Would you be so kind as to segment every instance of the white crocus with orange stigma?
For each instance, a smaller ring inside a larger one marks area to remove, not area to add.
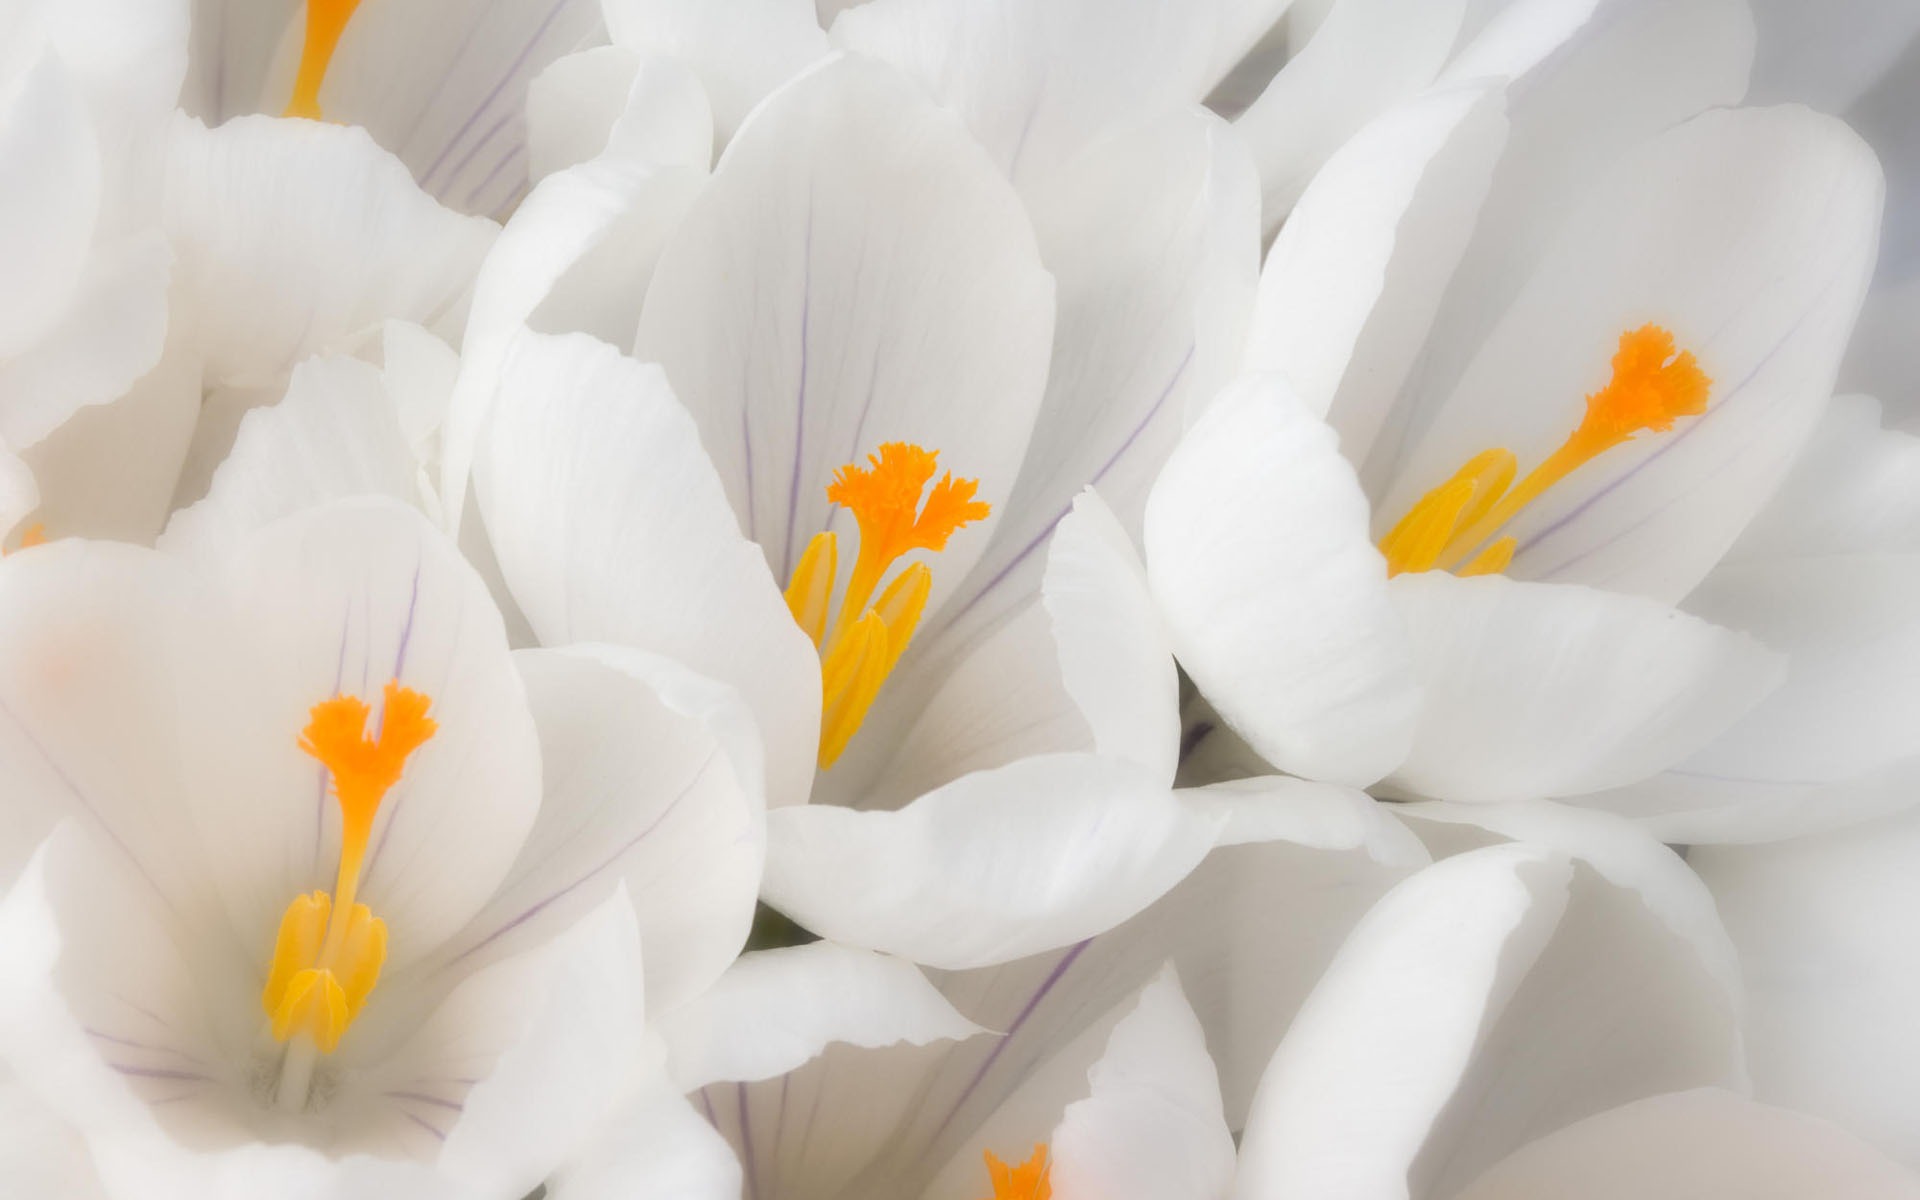
[[[320,350],[358,348],[389,318],[408,319],[457,335],[473,271],[496,230],[490,222],[450,212],[419,191],[404,166],[358,128],[261,116],[236,118],[212,130],[177,111],[189,42],[187,0],[88,0],[73,4],[12,0],[6,18],[19,35],[18,146],[1,152],[40,155],[5,172],[18,205],[10,228],[34,248],[11,259],[35,275],[18,292],[33,299],[17,345],[0,344],[0,438],[37,477],[34,511],[24,516],[48,537],[95,536],[151,541],[173,504],[197,498],[245,410],[278,397],[294,364]]]
[[[1463,77],[1379,118],[1338,153],[1306,193],[1268,257],[1249,340],[1249,377],[1202,415],[1156,485],[1146,520],[1147,569],[1185,669],[1224,718],[1276,767],[1408,795],[1483,802],[1586,795],[1643,780],[1712,741],[1781,681],[1784,659],[1748,634],[1676,611],[1778,488],[1824,407],[1872,262],[1882,186],[1872,154],[1840,124],[1798,109],[1700,109],[1739,98],[1751,49],[1751,22],[1740,5],[1669,6],[1630,0],[1590,5],[1579,33],[1543,59],[1541,33],[1578,12],[1544,0],[1509,7],[1457,69]],[[1649,66],[1627,74],[1603,68],[1621,59]]]
[[[545,1181],[561,1196],[644,1195],[595,1176],[597,1162],[639,1140],[655,1168],[696,1171],[720,1197],[734,1168],[666,1081],[648,1023],[703,992],[739,950],[750,921],[762,850],[758,753],[736,701],[682,670],[643,654],[606,647],[512,653],[483,582],[424,519],[388,502],[364,499],[318,508],[262,528],[214,562],[71,538],[10,563],[0,580],[0,743],[10,830],[54,829],[0,909],[0,1059],[35,1102],[86,1139],[108,1195],[521,1197]]]

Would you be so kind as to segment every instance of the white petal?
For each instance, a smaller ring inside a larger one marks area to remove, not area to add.
[[[1669,329],[1714,382],[1707,413],[1609,451],[1531,504],[1509,528],[1520,541],[1511,572],[1517,577],[1592,584],[1675,601],[1704,576],[1779,483],[1825,403],[1872,261],[1882,189],[1878,169],[1865,145],[1838,123],[1795,109],[1711,112],[1663,134],[1619,163],[1569,222],[1469,366],[1380,508],[1387,521],[1489,444],[1510,447],[1525,465],[1538,462],[1563,441],[1583,411],[1581,397],[1604,385],[1618,335],[1652,321]]]
[[[175,513],[158,543],[160,549],[215,561],[232,552],[248,535],[271,522],[332,500],[360,496],[384,496],[406,505],[417,501],[417,468],[378,369],[353,358],[321,355],[296,367],[284,399],[274,406],[251,410],[243,417],[232,450],[216,470],[206,499]]]
[[[1216,119],[1184,110],[1120,130],[1063,166],[1031,199],[1041,254],[1059,289],[1052,360],[1045,397],[1019,480],[998,513],[992,543],[951,605],[917,636],[927,654],[950,623],[959,637],[988,626],[1030,596],[1039,582],[1045,539],[1084,487],[1095,486],[1135,537],[1147,490],[1190,414],[1237,370],[1258,262],[1258,198],[1244,150]]]
[[[53,536],[96,536],[145,543],[153,539],[165,521],[193,441],[197,419],[201,414],[202,378],[193,354],[177,349],[168,353],[114,402],[81,409],[44,440],[22,453],[41,485],[41,503],[37,518]]]
[[[586,337],[551,338],[523,337],[506,367],[477,482],[477,495],[507,583],[543,645],[604,641],[658,652],[737,689],[751,706],[766,746],[767,794],[775,805],[805,799],[815,766],[821,693],[816,653],[789,613],[757,547],[743,540],[696,432],[657,367],[643,366]]]
[[[1564,910],[1569,867],[1543,852],[1510,847],[1484,850],[1437,864],[1397,887],[1362,920],[1292,1024],[1264,1076],[1243,1135],[1237,1197],[1391,1196],[1408,1194],[1408,1175],[1433,1123],[1455,1089],[1476,1044],[1483,1021],[1497,1014]]]
[[[546,1196],[553,1200],[737,1200],[741,1193],[742,1175],[740,1165],[720,1133],[694,1109],[685,1097],[662,1082],[648,1087],[642,1097],[619,1114],[613,1129],[546,1181]]]
[[[1135,119],[1197,103],[1286,8],[1285,0],[1212,0],[1203,4],[1105,4],[1090,0],[1039,8],[1012,0],[982,6],[961,0],[872,0],[840,15],[831,30],[836,44],[899,67],[960,116],[1005,173],[1023,187],[1045,175],[1098,137]]]
[[[671,1049],[670,1070],[679,1086],[691,1091],[718,1082],[751,1082],[775,1078],[797,1069],[836,1043],[871,1048],[967,1039],[984,1031],[958,1013],[912,964],[900,959],[826,941],[802,946],[750,953],[737,960],[706,994],[663,1018],[662,1029]]]
[[[1820,19],[1825,15],[1788,0],[1754,0],[1753,9],[1762,34],[1751,99],[1757,103],[1801,102],[1825,112],[1843,113],[1889,68],[1920,32],[1920,13],[1898,0],[1857,0],[1847,6],[1844,20]]]
[[[1098,494],[1089,490],[1075,500],[1072,511],[1060,521],[1049,549],[1043,596],[1058,649],[1062,682],[1092,730],[1094,752],[1136,763],[1171,784],[1178,759],[1180,732],[1178,682],[1167,634],[1146,584],[1145,571],[1123,527]]]
[[[177,254],[174,310],[206,354],[210,374],[229,381],[256,382],[274,378],[317,350],[340,348],[388,316],[431,325],[455,312],[495,231],[491,223],[444,210],[417,189],[403,165],[356,128],[251,116],[210,130],[183,118],[173,125],[165,196],[168,230]]]
[[[101,200],[99,150],[76,82],[56,57],[46,56],[34,66],[0,112],[0,180],[0,261],[8,262],[9,284],[0,300],[0,359],[18,355],[53,328],[79,289]]]
[[[1499,89],[1483,85],[1440,89],[1386,112],[1333,155],[1291,212],[1263,267],[1247,355],[1248,369],[1278,371],[1307,406],[1334,424],[1348,459],[1361,462],[1421,350],[1437,305],[1471,234],[1505,135],[1504,98]]]
[[[1837,396],[1785,482],[1729,552],[1728,562],[1795,555],[1822,555],[1880,551],[1920,552],[1920,438],[1882,426],[1880,405],[1864,396]]]
[[[539,953],[508,960],[469,978],[408,1046],[409,1066],[429,1065],[424,1078],[444,1078],[471,1062],[473,1044],[480,1030],[511,1030],[514,1036],[486,1076],[466,1095],[463,1110],[447,1134],[438,1169],[473,1185],[506,1194],[535,1189],[548,1174],[584,1149],[617,1113],[645,1068],[643,971],[639,931],[623,888],[617,891]],[[441,1039],[442,1062],[431,1064],[434,1039]],[[405,1066],[394,1060],[385,1069],[398,1074]]]
[[[597,4],[582,0],[365,0],[353,13],[327,71],[319,102],[327,121],[365,126],[375,139],[404,162],[425,191],[462,213],[503,214],[526,191],[528,166],[524,112],[529,82],[550,62],[603,35]],[[277,61],[253,107],[273,114],[285,110],[305,23],[296,19],[289,24]]]
[[[1373,115],[1419,91],[1435,78],[1461,31],[1467,0],[1346,0],[1334,6],[1306,44],[1235,124],[1249,143],[1261,172],[1267,228],[1276,228],[1324,160]]]
[[[1366,503],[1333,437],[1273,376],[1253,376],[1232,387],[1202,415],[1169,460],[1148,501],[1144,529],[1149,575],[1182,665],[1223,716],[1271,763],[1296,774],[1358,784],[1372,783],[1400,761],[1412,736],[1418,701],[1402,629],[1389,603],[1384,567],[1366,532]]]
[[[1721,733],[1779,683],[1784,661],[1752,639],[1639,597],[1574,587],[1525,583],[1498,576],[1463,578],[1431,572],[1396,577],[1389,587],[1409,634],[1427,696],[1419,733],[1393,784],[1419,794],[1454,800],[1481,801],[1574,795],[1629,783],[1673,764]]]
[[[722,142],[731,136],[751,109],[771,91],[828,53],[828,43],[808,0],[737,0],[733,4],[715,5],[696,0],[603,0],[608,29],[616,44],[635,51],[682,59],[699,75],[712,102],[716,132]]]
[[[39,504],[39,490],[29,466],[11,450],[0,444],[0,538],[8,534]]]
[[[931,965],[958,969],[1001,962],[1079,941],[1131,917],[1184,877],[1211,847],[1218,820],[1183,809],[1175,797],[1138,768],[1087,756],[1056,755],[1032,758],[964,777],[894,812],[860,812],[822,805],[769,813],[769,854],[763,896],[803,926],[830,939],[898,954]]]
[[[361,883],[361,899],[389,925],[389,972],[428,952],[474,916],[502,881],[533,821],[540,799],[540,752],[524,692],[509,656],[500,617],[479,577],[451,545],[418,514],[383,500],[353,500],[306,511],[260,530],[230,561],[226,573],[235,614],[231,635],[269,687],[255,719],[273,737],[230,748],[231,762],[271,761],[276,778],[300,782],[267,795],[233,788],[229,761],[195,763],[209,775],[194,796],[203,827],[226,864],[219,877],[236,914],[265,914],[270,922],[298,891],[331,888],[339,838],[338,806],[325,789],[326,775],[295,744],[312,705],[343,691],[374,703],[390,679],[428,695],[438,731],[409,758],[402,779],[381,803]]]
[[[1226,1196],[1234,1172],[1236,1153],[1221,1107],[1218,1081],[1201,1028],[1170,966],[1143,991],[1136,1009],[1116,1026],[1103,1056],[1088,1075],[1092,1095],[1068,1107],[1051,1140],[1052,1186],[1062,1200],[1202,1200]]]
[[[843,57],[816,69],[769,100],[739,134],[655,269],[637,339],[636,356],[660,363],[695,419],[736,512],[783,582],[813,534],[832,527],[851,537],[853,516],[827,501],[826,487],[840,465],[862,462],[881,443],[904,439],[940,453],[940,467],[980,482],[979,496],[996,505],[1009,495],[1041,399],[1051,332],[1052,291],[1019,200],[959,128],[901,78],[872,63]],[[979,525],[959,532],[939,558],[928,616],[952,593],[985,545],[985,532]]]
[[[672,59],[644,56],[622,47],[608,45],[557,60],[535,80],[527,102],[535,179],[610,151],[634,156],[653,164],[707,168],[714,155],[711,104],[694,73]]]
[[[1920,1069],[1920,1032],[1909,1017],[1920,998],[1919,878],[1911,867],[1920,848],[1920,820],[1911,811],[1846,830],[1762,846],[1696,847],[1688,857],[1710,889],[1741,955],[1749,1006],[1748,1037],[1755,1098],[1833,1119],[1909,1165],[1920,1162],[1920,1132],[1911,1120],[1911,1081]],[[1910,779],[1903,796],[1910,806],[1915,793]]]
[[[149,3],[144,0],[76,0],[39,6],[47,21],[46,33],[50,44],[88,93],[98,115],[112,121],[111,109],[147,114],[171,109],[177,103],[187,65],[190,6],[182,0]]]
[[[1920,1180],[1835,1126],[1795,1113],[1755,1104],[1723,1090],[1703,1089],[1650,1098],[1592,1117],[1530,1144],[1459,1193],[1460,1200],[1526,1200],[1549,1195],[1559,1200],[1685,1200],[1705,1196],[1764,1196],[1776,1200],[1809,1200],[1842,1195],[1859,1200],[1907,1200],[1920,1195]]]
[[[0,1081],[0,1172],[25,1195],[55,1196],[77,1200],[108,1200],[93,1164],[86,1143],[74,1128],[62,1121],[22,1084]]]
[[[95,250],[70,306],[44,338],[22,354],[0,361],[0,436],[23,448],[43,440],[81,407],[109,402],[123,396],[161,357],[168,323],[167,294],[172,257],[165,240],[152,230]]]
[[[383,325],[383,381],[398,410],[398,419],[417,460],[427,462],[436,448],[460,365],[458,354],[440,338],[416,324],[392,319]]]
[[[538,942],[570,923],[624,882],[645,944],[648,1005],[663,1010],[706,988],[738,954],[750,927],[764,853],[757,738],[739,697],[666,661],[632,651],[604,648],[521,651],[516,657],[540,734],[546,781],[539,813],[514,866],[479,916],[446,948],[451,960],[464,969]]]

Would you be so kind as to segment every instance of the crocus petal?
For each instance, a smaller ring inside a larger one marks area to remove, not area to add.
[[[30,467],[13,451],[0,442],[0,538],[10,533],[21,520],[39,504],[39,491]]]
[[[1200,1025],[1169,966],[1142,993],[1137,1007],[1117,1025],[1101,1059],[1088,1074],[1091,1096],[1068,1106],[1051,1140],[1052,1185],[1062,1200],[1161,1200],[1225,1197],[1235,1169],[1236,1151],[1221,1108],[1218,1079]]]
[[[1511,571],[1517,577],[1592,584],[1673,602],[1698,583],[1777,486],[1824,406],[1871,268],[1882,193],[1880,173],[1867,146],[1837,122],[1796,109],[1713,111],[1659,136],[1622,160],[1573,217],[1465,371],[1381,507],[1397,514],[1489,444],[1511,448],[1523,463],[1537,463],[1564,440],[1582,410],[1580,398],[1603,384],[1618,335],[1651,321],[1671,330],[1713,381],[1707,412],[1668,433],[1645,435],[1610,451],[1529,505],[1509,528],[1519,542]],[[1735,209],[1749,215],[1731,226],[1724,213]]]
[[[1063,685],[1087,721],[1096,753],[1137,763],[1171,784],[1179,751],[1178,685],[1169,641],[1147,585],[1145,570],[1123,526],[1097,493],[1089,490],[1075,500],[1071,512],[1060,521],[1050,546],[1042,600],[1052,621]]]
[[[1920,32],[1920,13],[1896,0],[1865,0],[1850,6],[1844,21],[1820,20],[1820,14],[1786,0],[1754,0],[1753,9],[1762,34],[1751,99],[1757,103],[1803,102],[1823,112],[1843,113],[1888,69]]]
[[[160,549],[217,562],[261,526],[329,501],[359,496],[384,496],[404,504],[416,503],[418,469],[378,369],[353,358],[321,355],[296,367],[284,398],[276,405],[251,410],[243,417],[231,452],[216,469],[206,498],[174,514],[158,543]]]
[[[1584,866],[1548,849],[1515,844],[1470,850],[1410,879],[1368,914],[1292,1025],[1264,1078],[1243,1138],[1238,1195],[1277,1197],[1369,1194],[1448,1196],[1494,1162],[1543,1133],[1615,1105],[1678,1088],[1739,1082],[1737,1003],[1718,974],[1702,967],[1691,938],[1670,923],[1667,886],[1615,886],[1611,877],[1676,880],[1686,870],[1666,848],[1642,837],[1635,852],[1616,844],[1597,853],[1605,868]]]
[[[1796,1113],[1757,1104],[1720,1089],[1701,1089],[1649,1098],[1588,1118],[1525,1147],[1459,1193],[1459,1200],[1523,1200],[1550,1195],[1559,1200],[1611,1200],[1629,1196],[1645,1200],[1680,1200],[1701,1196],[1765,1196],[1785,1200],[1806,1200],[1841,1195],[1866,1200],[1909,1200],[1920,1193],[1920,1180],[1839,1128]]]
[[[1865,396],[1836,396],[1822,422],[1796,462],[1790,476],[1726,556],[1729,562],[1876,552],[1920,552],[1920,437],[1882,426],[1881,405]]]
[[[1041,9],[1013,0],[999,0],[985,7],[962,0],[872,0],[840,15],[831,32],[837,45],[890,63],[910,75],[961,118],[1003,171],[1024,188],[1104,134],[1133,120],[1197,103],[1285,9],[1286,0],[1210,0],[1202,5],[1106,4],[1088,0]]]
[[[538,944],[624,883],[645,944],[648,1004],[663,1010],[706,988],[738,953],[751,923],[764,852],[758,742],[751,718],[736,695],[665,660],[615,647],[520,651],[516,658],[540,735],[546,783],[539,813],[514,866],[481,913],[442,952],[462,969]]]
[[[74,80],[56,57],[47,56],[34,66],[0,113],[0,177],[8,181],[0,199],[0,261],[7,261],[11,281],[0,304],[0,359],[21,353],[52,328],[79,289],[100,204],[101,172],[98,146],[87,117],[85,102]]]
[[[1913,1126],[1909,1083],[1920,1068],[1920,1036],[1909,1016],[1920,999],[1920,943],[1914,914],[1920,913],[1920,886],[1911,865],[1920,843],[1920,818],[1910,811],[1845,830],[1758,846],[1709,846],[1690,849],[1689,860],[1713,894],[1741,956],[1750,1009],[1749,1038],[1755,1097],[1837,1121],[1908,1164],[1920,1161],[1920,1132]],[[1915,794],[1910,777],[1903,795],[1909,806]]]
[[[678,1089],[656,1081],[616,1116],[612,1129],[547,1180],[546,1195],[552,1200],[736,1200],[741,1195],[742,1175],[740,1164],[712,1123],[703,1118]]]
[[[42,340],[23,353],[0,361],[0,436],[22,448],[40,442],[82,407],[105,403],[123,396],[160,358],[165,341],[171,252],[157,232],[149,231],[96,250],[66,313]]]
[[[1015,195],[953,120],[885,67],[841,57],[821,66],[770,98],[736,138],[657,265],[641,320],[635,355],[661,364],[695,420],[749,538],[760,543],[782,582],[813,535],[829,528],[853,537],[853,514],[830,503],[825,490],[839,466],[861,462],[883,442],[905,440],[939,452],[941,467],[979,482],[979,495],[996,506],[1010,493],[1041,399],[1052,327],[1052,286],[1039,262],[1030,225]],[[940,555],[928,611],[934,613],[981,553],[986,535],[978,526],[958,533]]]
[[[690,1091],[721,1082],[756,1082],[791,1073],[836,1044],[870,1048],[966,1039],[985,1031],[959,1014],[910,962],[826,941],[802,946],[750,953],[739,958],[704,995],[663,1018],[662,1029],[670,1047],[670,1071],[679,1086]]]
[[[731,137],[748,113],[766,95],[830,51],[809,0],[746,0],[718,6],[695,0],[601,0],[609,33],[617,45],[634,51],[681,59],[698,74],[712,103],[716,133],[722,142]]]
[[[1498,576],[1463,578],[1432,572],[1396,577],[1389,587],[1405,622],[1427,698],[1414,748],[1391,779],[1393,785],[1421,795],[1472,802],[1575,795],[1629,783],[1672,765],[1722,732],[1780,682],[1785,661],[1750,638],[1639,597],[1571,586],[1525,583]]]
[[[1260,97],[1235,122],[1252,149],[1262,178],[1266,226],[1277,227],[1320,165],[1372,115],[1417,92],[1435,78],[1461,31],[1467,0],[1341,0]]]
[[[391,316],[431,325],[453,315],[495,231],[490,222],[448,212],[419,191],[403,164],[376,145],[362,128],[244,116],[211,130],[183,117],[172,126],[165,200],[168,232],[177,253],[174,311],[183,315],[212,375],[251,383],[274,378],[314,352],[339,347]]]
[[[568,56],[555,62],[535,80],[527,102],[535,179],[612,151],[633,156],[653,164],[696,167],[704,173],[713,158],[713,127],[710,103],[696,76],[685,66],[670,59],[646,56],[619,46],[605,46]]]
[[[956,780],[895,812],[860,812],[823,805],[769,813],[769,853],[763,896],[806,928],[838,941],[894,953],[934,966],[962,968],[1002,962],[1075,942],[1113,926],[1152,902],[1191,870],[1211,846],[1218,826],[1214,817],[1185,810],[1162,782],[1129,765],[1089,756],[1057,755],[1032,758]]]
[[[409,757],[401,780],[382,801],[361,880],[361,898],[389,925],[388,971],[399,970],[469,921],[499,886],[533,822],[540,798],[540,756],[532,716],[506,647],[503,624],[482,580],[450,544],[416,512],[376,498],[313,508],[264,528],[228,560],[224,576],[233,609],[231,634],[266,682],[255,723],[274,734],[239,745],[206,748],[189,765],[205,774],[192,799],[206,835],[220,837],[221,879],[240,927],[261,922],[259,953],[265,959],[279,912],[296,893],[331,886],[340,830],[338,806],[326,788],[326,774],[296,746],[312,705],[345,691],[374,704],[390,679],[427,695],[437,732]],[[276,781],[298,782],[266,794],[235,784],[236,764],[270,763]]]
[[[56,1196],[80,1200],[108,1200],[84,1140],[73,1127],[63,1122],[23,1085],[10,1081],[0,1082],[0,1171],[26,1195]]]
[[[1335,425],[1347,458],[1361,463],[1418,355],[1442,294],[1472,230],[1506,132],[1503,92],[1490,84],[1439,89],[1391,110],[1361,130],[1329,160],[1294,206],[1264,265],[1247,351],[1248,369],[1279,372],[1306,406]]]
[[[1354,784],[1369,784],[1397,765],[1411,739],[1419,702],[1403,632],[1389,601],[1384,565],[1366,533],[1367,505],[1328,428],[1319,422],[1273,376],[1251,376],[1225,393],[1203,414],[1170,458],[1149,499],[1143,528],[1149,575],[1182,665],[1236,731],[1273,764],[1296,774]]]
[[[508,211],[528,186],[528,165],[524,109],[529,82],[551,61],[602,35],[598,6],[590,0],[494,0],[480,5],[468,0],[365,0],[353,13],[329,66],[318,100],[327,120],[365,127],[379,143],[407,165],[423,190],[460,212],[495,215]],[[249,108],[278,114],[290,96],[305,22],[289,21],[274,65],[258,97],[247,100]]]
[[[528,335],[519,342],[502,377],[477,481],[477,496],[506,581],[543,645],[581,641],[620,644],[660,653],[737,689],[750,705],[765,743],[768,796],[775,805],[804,800],[814,771],[821,695],[817,654],[793,620],[758,548],[743,539],[694,427],[657,367],[639,364],[582,335],[559,338]]]
[[[1202,113],[1182,110],[1120,130],[1067,163],[1030,199],[1042,258],[1058,285],[1054,346],[1046,394],[1020,476],[997,521],[989,548],[951,604],[917,635],[916,648],[937,659],[943,634],[962,641],[1020,605],[1038,585],[1046,538],[1084,486],[1097,486],[1131,535],[1137,535],[1147,490],[1191,413],[1236,372],[1258,262],[1257,195],[1244,150],[1218,121]]]

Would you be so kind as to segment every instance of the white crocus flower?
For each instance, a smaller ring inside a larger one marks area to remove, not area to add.
[[[422,519],[387,502],[360,500],[313,510],[263,528],[215,564],[109,543],[67,541],[34,551],[0,571],[0,732],[10,829],[61,822],[0,909],[0,1054],[21,1085],[84,1136],[110,1195],[521,1197],[564,1165],[583,1173],[574,1195],[639,1194],[593,1174],[595,1159],[645,1137],[633,1120],[667,1122],[677,1133],[651,1152],[711,1157],[717,1145],[685,1134],[685,1107],[663,1078],[646,1022],[706,990],[745,939],[762,850],[757,747],[735,701],[668,663],[611,647],[511,653],[486,587]]]
[[[1615,1200],[1626,1197],[1764,1196],[1803,1200],[1839,1195],[1886,1200],[1920,1195],[1920,1180],[1842,1131],[1810,1117],[1752,1103],[1736,1087],[1712,1086],[1713,1065],[1726,1062],[1728,1026],[1710,996],[1681,989],[1687,967],[1656,955],[1628,970],[1614,955],[1656,949],[1658,939],[1620,940],[1594,924],[1615,919],[1620,898],[1596,895],[1584,869],[1537,848],[1509,846],[1476,850],[1443,862],[1401,884],[1362,922],[1295,1019],[1268,1067],[1243,1135],[1233,1196],[1247,1200],[1318,1200],[1323,1197],[1409,1197],[1415,1200]],[[1712,914],[1684,867],[1657,865],[1658,847],[1642,847],[1635,885],[1644,899],[1665,896],[1667,913]],[[1595,971],[1607,981],[1589,991]]]
[[[606,39],[597,0],[298,0],[194,0],[191,64],[182,103],[188,112],[214,126],[251,114],[308,116],[366,128],[376,142],[404,162],[424,191],[456,211],[504,218],[530,186],[525,106],[529,82],[554,59]]]
[[[1739,6],[1540,2],[1510,7],[1455,69],[1464,77],[1377,120],[1338,153],[1304,196],[1267,260],[1248,358],[1257,373],[1203,415],[1156,485],[1145,528],[1148,569],[1184,665],[1207,697],[1256,750],[1282,769],[1410,794],[1483,801],[1587,794],[1641,780],[1712,740],[1780,680],[1781,659],[1748,636],[1674,611],[1770,497],[1819,418],[1871,265],[1881,187],[1871,153],[1838,123],[1798,109],[1704,111],[1742,90],[1751,31]],[[1590,22],[1565,39],[1569,14]]]
[[[46,64],[23,77],[66,88],[67,107],[21,107],[22,152],[64,144],[66,165],[5,172],[22,205],[11,228],[38,248],[18,261],[54,272],[59,256],[99,241],[103,255],[86,281],[25,286],[20,295],[36,294],[35,321],[59,318],[41,347],[0,369],[0,438],[33,469],[39,486],[30,520],[51,537],[85,535],[150,540],[177,496],[196,498],[243,411],[280,395],[292,365],[320,349],[352,346],[393,316],[457,331],[474,269],[496,230],[490,223],[443,209],[415,187],[405,168],[361,131],[308,121],[247,116],[210,130],[175,111],[188,40],[186,0],[92,0],[67,6],[13,0],[6,15],[20,22],[23,56]],[[32,197],[44,186],[58,201],[34,210]]]

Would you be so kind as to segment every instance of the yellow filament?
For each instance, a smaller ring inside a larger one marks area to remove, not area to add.
[[[827,491],[828,498],[853,512],[859,531],[859,548],[836,614],[833,598],[839,562],[837,535],[825,531],[811,539],[784,593],[791,613],[822,654],[823,705],[818,764],[823,770],[835,763],[864,721],[887,678],[910,641],[931,592],[931,570],[923,563],[911,563],[881,590],[886,573],[902,556],[915,551],[939,552],[955,530],[989,515],[990,506],[974,498],[978,482],[945,474],[927,491],[936,469],[937,453],[906,443],[884,443],[864,467],[853,463],[841,468]]]
[[[1465,576],[1504,572],[1517,546],[1514,538],[1496,536],[1503,527],[1552,486],[1599,455],[1645,431],[1667,432],[1679,416],[1696,416],[1705,411],[1710,383],[1690,351],[1677,351],[1672,333],[1651,323],[1622,334],[1612,361],[1612,377],[1605,387],[1587,397],[1585,417],[1565,442],[1516,484],[1516,457],[1500,447],[1477,454],[1447,481],[1423,496],[1380,542],[1390,575],[1439,569]]]
[[[1052,1194],[1050,1180],[1050,1164],[1047,1147],[1043,1144],[1036,1144],[1032,1155],[1024,1164],[1010,1165],[1000,1159],[990,1150],[983,1152],[991,1184],[994,1190],[989,1200],[1050,1200]]]
[[[283,116],[321,119],[319,93],[338,43],[360,0],[308,0],[303,48],[292,95]]]
[[[400,778],[410,754],[436,733],[437,725],[427,714],[429,698],[394,682],[387,683],[378,737],[368,737],[365,731],[370,708],[361,698],[343,694],[313,706],[299,746],[328,769],[342,817],[342,840],[334,893],[316,891],[296,896],[283,913],[262,1001],[276,1038],[283,1041],[306,1032],[323,1052],[331,1053],[377,983],[386,950],[386,926],[366,905],[355,900],[366,849],[381,800]]]

